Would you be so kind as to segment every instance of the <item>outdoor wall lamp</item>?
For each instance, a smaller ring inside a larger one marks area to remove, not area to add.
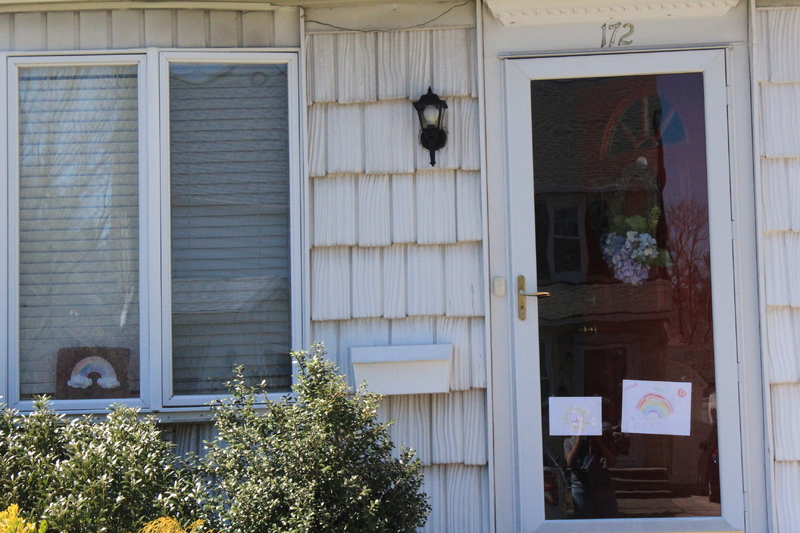
[[[430,155],[430,162],[431,166],[435,166],[435,153],[446,145],[447,139],[447,133],[443,126],[444,113],[448,106],[445,101],[440,99],[429,86],[427,93],[422,96],[419,100],[413,103],[419,118],[421,129],[419,137],[419,141],[422,147],[429,151]]]

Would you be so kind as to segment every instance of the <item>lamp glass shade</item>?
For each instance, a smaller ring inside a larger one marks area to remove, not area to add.
[[[423,128],[427,128],[432,126],[438,128],[439,126],[440,110],[437,105],[430,104],[432,105],[427,105],[421,114],[422,124],[421,124]]]

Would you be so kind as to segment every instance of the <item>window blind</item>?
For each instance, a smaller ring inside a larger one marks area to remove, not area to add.
[[[20,398],[56,393],[58,349],[73,347],[114,347],[130,349],[128,385],[118,396],[139,396],[138,174],[138,133],[137,66],[21,67],[19,79],[19,291]]]
[[[219,64],[171,64],[169,84],[170,112],[170,159],[172,271],[172,358],[174,395],[222,394],[235,366],[243,365],[246,375],[256,382],[265,381],[270,390],[288,390],[291,380],[290,340],[291,336],[290,309],[288,84],[285,65]]]

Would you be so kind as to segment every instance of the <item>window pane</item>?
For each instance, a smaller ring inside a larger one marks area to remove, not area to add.
[[[22,68],[19,80],[20,175],[19,266],[20,317],[20,393],[23,400],[42,394],[54,395],[58,399],[87,398],[119,398],[139,395],[138,175],[137,66],[86,66],[74,67]]]
[[[265,380],[270,390],[287,390],[291,384],[290,331],[289,179],[288,94],[286,65],[172,64],[170,68],[171,188],[173,393],[177,395],[222,393],[234,367],[243,365],[246,375],[257,381]]]
[[[538,300],[541,367],[548,401],[543,403],[543,444],[563,469],[561,483],[549,488],[572,487],[553,499],[561,506],[547,509],[547,518],[648,518],[678,516],[720,516],[719,458],[717,450],[716,381],[712,327],[708,197],[703,76],[699,73],[532,81],[535,209],[555,209],[552,247],[537,228],[537,264],[555,264],[553,275],[539,274],[539,290],[549,292],[553,297]],[[581,278],[566,281],[554,274],[583,263]],[[581,421],[593,411],[596,424],[588,431]],[[565,205],[585,206],[579,210],[560,209]],[[580,431],[566,429],[578,419]]]

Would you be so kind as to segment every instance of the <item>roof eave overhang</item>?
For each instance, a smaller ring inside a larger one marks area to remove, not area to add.
[[[506,26],[517,25],[537,25],[575,23],[600,22],[623,19],[627,21],[673,18],[688,18],[721,17],[738,4],[740,0],[684,0],[680,2],[670,1],[636,0],[483,0],[493,15]]]

